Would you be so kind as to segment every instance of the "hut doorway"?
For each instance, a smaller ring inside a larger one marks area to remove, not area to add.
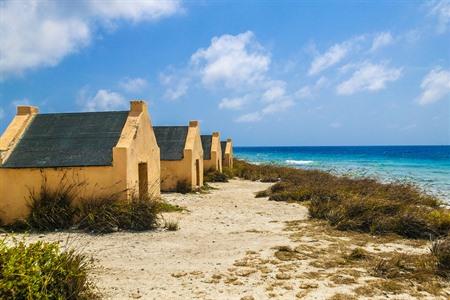
[[[200,186],[200,161],[198,158],[196,161],[196,185],[199,186]]]
[[[138,168],[139,178],[139,195],[140,199],[145,199],[147,196],[148,198],[148,167],[147,163],[139,163]]]

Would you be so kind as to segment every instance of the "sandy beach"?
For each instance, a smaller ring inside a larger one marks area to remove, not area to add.
[[[351,299],[351,295],[358,298],[435,299],[436,297],[426,292],[408,291],[381,292],[380,279],[371,276],[369,270],[344,263],[342,256],[357,246],[374,253],[394,252],[423,253],[429,250],[427,242],[375,237],[362,234],[342,233],[332,230],[322,223],[308,220],[307,208],[301,204],[270,201],[265,198],[255,198],[253,193],[267,188],[271,184],[241,180],[232,180],[228,183],[215,183],[211,185],[215,188],[204,194],[164,194],[165,201],[187,208],[183,213],[164,213],[164,220],[178,220],[180,229],[176,231],[161,230],[141,233],[120,232],[101,236],[78,233],[31,234],[27,239],[35,240],[57,241],[80,250],[92,257],[95,264],[93,279],[105,299],[328,299]],[[450,289],[446,287],[445,291],[450,296]]]

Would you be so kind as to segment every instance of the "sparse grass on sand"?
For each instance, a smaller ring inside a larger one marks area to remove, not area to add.
[[[204,182],[228,182],[228,176],[224,173],[220,172],[216,170],[208,170],[204,175]]]
[[[30,212],[27,218],[23,220],[18,220],[14,223],[3,227],[6,231],[14,231],[18,232],[22,231],[45,232],[59,230],[76,229],[80,229],[90,233],[111,233],[119,230],[142,231],[155,229],[158,224],[158,216],[160,212],[169,210],[174,211],[182,208],[172,206],[167,203],[148,197],[142,198],[134,197],[130,200],[125,200],[121,198],[120,194],[113,194],[101,196],[94,196],[86,198],[76,198],[83,185],[75,184],[66,184],[63,180],[56,189],[49,189],[44,180],[44,182],[39,193],[30,192]]]
[[[450,230],[450,211],[443,207],[439,199],[422,191],[417,187],[411,184],[402,182],[388,183],[382,183],[372,178],[353,178],[346,176],[337,176],[326,172],[315,170],[306,170],[270,165],[255,165],[235,159],[234,164],[234,175],[245,179],[269,182],[277,182],[267,190],[256,193],[258,197],[267,197],[271,200],[278,201],[293,201],[304,202],[308,201],[309,213],[312,218],[323,219],[333,226],[340,230],[349,230],[379,234],[394,233],[409,238],[429,239],[448,235]]]
[[[27,245],[22,241],[11,239],[7,242],[5,238],[0,241],[0,299],[98,299],[93,283],[88,278],[88,272],[92,266],[90,260],[84,255],[77,253],[73,250],[61,251],[59,247],[58,243],[52,243],[38,242]]]

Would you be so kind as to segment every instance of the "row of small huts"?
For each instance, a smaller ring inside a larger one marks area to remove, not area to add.
[[[231,139],[221,142],[219,131],[208,135],[200,135],[199,121],[190,121],[188,126],[153,126],[145,101],[131,101],[129,111],[39,114],[38,108],[30,106],[18,106],[16,115],[0,138],[0,218],[5,224],[24,217],[29,213],[30,193],[39,193],[44,184],[49,189],[56,190],[63,185],[79,184],[83,188],[77,191],[78,199],[115,194],[123,194],[123,198],[128,199],[137,196],[159,196],[160,191],[174,191],[181,182],[193,189],[203,186],[203,172],[209,170],[222,172],[223,167],[232,168],[233,152]]]

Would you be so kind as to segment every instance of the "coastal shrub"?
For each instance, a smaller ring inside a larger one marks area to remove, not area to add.
[[[113,195],[103,197],[86,199],[79,202],[79,217],[78,228],[93,233],[109,233],[114,232],[120,229],[124,230],[141,231],[150,230],[157,227],[158,215],[159,210],[157,201],[148,197],[144,198],[135,197],[128,201],[121,200],[117,195]]]
[[[228,182],[228,179],[227,175],[216,170],[208,170],[204,175],[204,182]]]
[[[235,177],[235,175],[233,171],[233,169],[227,167],[223,167],[222,173],[226,175],[228,179],[231,179]]]
[[[440,275],[450,279],[450,238],[448,235],[446,238],[433,242],[431,249],[432,254],[436,260],[436,265],[437,273]]]
[[[119,229],[120,219],[124,209],[120,204],[117,196],[102,196],[104,197],[99,197],[87,199],[83,199],[78,205],[79,209],[78,221],[77,228],[94,233],[108,233],[117,231]]]
[[[191,186],[188,182],[187,180],[181,180],[177,182],[176,187],[176,192],[179,193],[183,194],[190,193],[192,190]]]
[[[73,225],[74,218],[77,212],[76,208],[73,204],[77,191],[83,184],[72,183],[68,183],[63,176],[56,189],[50,189],[47,184],[46,178],[45,177],[39,191],[40,192],[30,191],[29,202],[30,213],[25,222],[29,229],[39,231],[49,231],[67,229]]]
[[[14,241],[8,244],[4,239],[0,241],[0,299],[93,299],[99,297],[94,293],[95,287],[88,279],[88,272],[91,267],[91,263],[85,255],[78,253],[73,250],[61,251],[57,243],[45,243],[41,241],[27,245],[23,242]]]
[[[329,224],[341,230],[349,230],[379,234],[394,233],[409,238],[427,239],[447,235],[450,231],[450,210],[441,207],[441,202],[437,197],[425,193],[417,187],[411,184],[402,182],[383,183],[371,178],[355,178],[347,176],[338,176],[324,171],[299,169],[273,165],[254,165],[241,160],[234,159],[234,173],[239,177],[250,180],[261,180],[265,178],[279,178],[279,181],[266,190],[256,194],[260,197],[268,196],[270,200],[281,201],[309,201],[308,209],[310,217],[327,220]]]

